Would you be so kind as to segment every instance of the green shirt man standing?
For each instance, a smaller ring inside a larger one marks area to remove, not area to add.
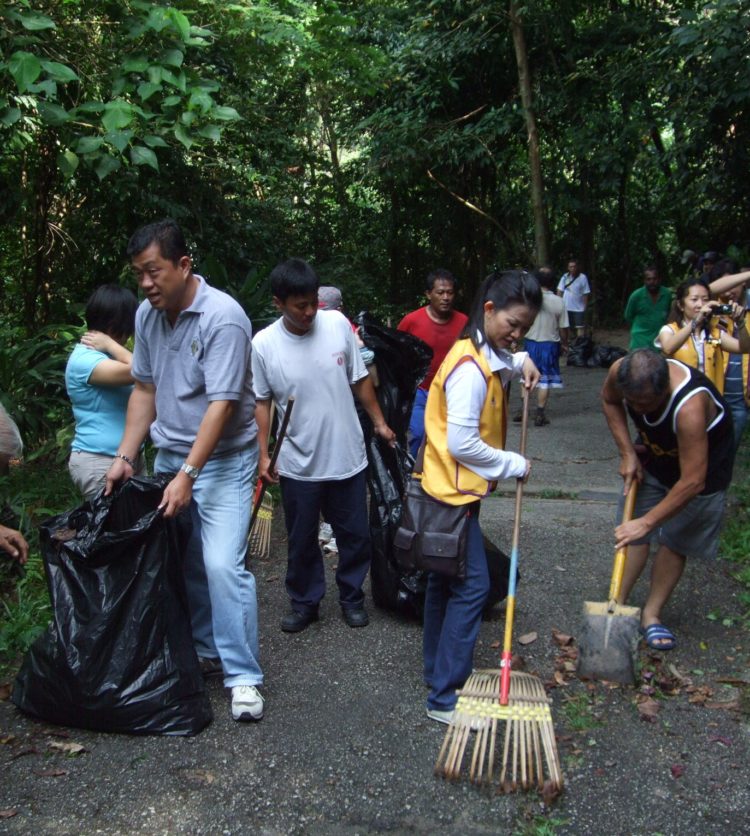
[[[624,318],[631,327],[629,348],[631,351],[640,348],[654,348],[654,341],[661,327],[666,323],[672,300],[672,293],[661,285],[661,280],[657,268],[653,265],[649,265],[644,270],[644,285],[633,292],[628,300],[624,314]]]

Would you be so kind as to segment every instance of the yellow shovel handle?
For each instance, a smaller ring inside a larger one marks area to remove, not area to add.
[[[609,594],[609,600],[614,601],[619,597],[627,555],[627,546],[616,550],[614,558],[613,569]],[[622,519],[623,524],[630,521],[633,515],[637,491],[637,482],[633,479],[625,501]]]

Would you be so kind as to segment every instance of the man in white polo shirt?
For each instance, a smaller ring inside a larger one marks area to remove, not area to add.
[[[244,566],[254,476],[257,464],[257,432],[250,360],[252,334],[250,322],[238,303],[194,273],[183,235],[174,220],[166,220],[142,227],[130,239],[127,250],[137,281],[146,298],[137,311],[132,373],[136,383],[128,404],[125,432],[107,478],[106,492],[133,475],[133,463],[148,432],[158,450],[155,471],[177,473],[164,492],[161,507],[168,518],[188,509],[194,526],[185,557],[185,574],[195,646],[205,669],[223,670],[224,684],[232,692],[232,715],[235,720],[261,720],[265,703],[257,688],[264,680],[258,661],[257,611],[255,578]]]

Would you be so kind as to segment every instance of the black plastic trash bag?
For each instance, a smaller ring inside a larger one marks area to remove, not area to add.
[[[420,616],[422,611],[424,584],[422,572],[405,573],[398,566],[392,549],[393,537],[400,520],[405,484],[411,473],[412,461],[406,453],[408,424],[417,388],[429,368],[433,352],[425,343],[412,335],[382,326],[364,311],[353,320],[360,328],[360,335],[366,346],[374,352],[379,382],[376,393],[386,422],[396,435],[399,447],[395,450],[373,436],[370,420],[359,411],[365,436],[368,458],[367,479],[371,498],[369,516],[372,550],[371,573],[371,588],[374,602],[379,607]]]
[[[371,497],[369,516],[372,556],[370,573],[371,587],[374,603],[381,608],[401,611],[406,614],[421,617],[426,576],[419,570],[407,572],[399,568],[393,548],[393,540],[401,519],[404,491],[414,463],[402,447],[392,448],[376,437],[370,437],[368,444],[368,466],[367,477]]]
[[[626,355],[627,351],[619,347],[608,345],[596,345],[593,350],[591,358],[593,365],[597,367],[608,368],[618,359]]]
[[[380,325],[368,312],[361,312],[353,321],[360,329],[360,336],[366,346],[374,352],[379,381],[377,396],[386,422],[396,435],[398,441],[406,449],[406,437],[411,411],[418,386],[427,372],[432,358],[432,350],[426,343],[410,334]]]
[[[191,735],[200,732],[213,717],[193,643],[182,569],[184,523],[166,519],[156,510],[170,477],[163,475],[151,478],[132,478],[109,497],[100,496],[74,510],[49,519],[39,528],[53,615],[47,630],[28,651],[16,680],[12,698],[18,708],[38,718],[60,724],[103,731],[148,734]]]
[[[591,337],[582,336],[575,339],[570,345],[567,356],[567,365],[575,367],[586,367],[592,355],[594,343]]]

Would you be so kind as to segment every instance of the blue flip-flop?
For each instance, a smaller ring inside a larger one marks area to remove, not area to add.
[[[640,632],[650,649],[658,651],[668,651],[674,649],[677,643],[674,634],[664,624],[656,623],[640,629]]]

